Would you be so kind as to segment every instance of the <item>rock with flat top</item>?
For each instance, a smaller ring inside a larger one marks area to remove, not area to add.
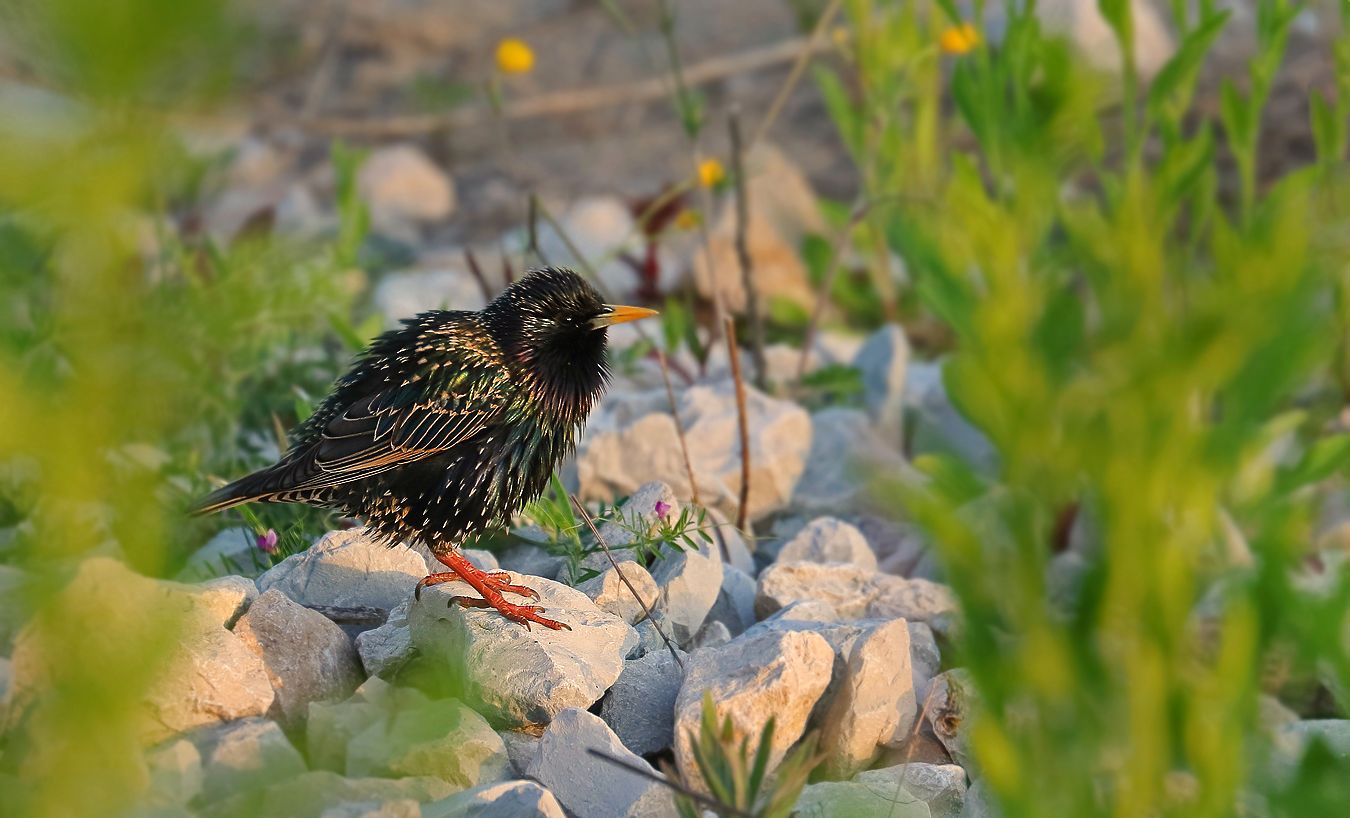
[[[429,663],[447,665],[462,676],[489,713],[510,725],[545,724],[567,707],[589,707],[613,684],[624,668],[624,657],[639,643],[636,631],[619,617],[601,610],[582,592],[557,582],[512,574],[512,583],[527,585],[539,593],[544,616],[567,624],[571,629],[552,630],[535,623],[528,629],[491,609],[465,608],[447,603],[455,593],[444,585],[430,586],[410,609],[408,619],[413,644]]]
[[[603,569],[600,574],[578,585],[577,589],[593,600],[600,609],[619,617],[629,624],[635,624],[647,616],[644,604],[654,611],[658,608],[660,600],[660,590],[652,576],[644,567],[634,561],[620,561],[617,566],[609,565]],[[634,595],[635,590],[641,599]]]
[[[389,612],[385,622],[377,628],[364,631],[355,637],[354,644],[365,672],[369,676],[391,677],[401,669],[414,654],[407,616],[414,599],[410,596]]]
[[[390,547],[370,537],[365,528],[329,531],[306,551],[287,558],[258,577],[257,586],[262,593],[275,588],[302,606],[369,607],[389,611],[413,593],[414,586],[428,573],[423,557],[413,550],[402,546]]]
[[[924,579],[908,579],[849,564],[821,564],[801,562],[778,562],[768,568],[759,576],[755,609],[760,618],[766,617],[794,601],[814,600],[829,605],[840,619],[883,618],[900,618],[927,623],[941,633],[957,610],[955,597],[947,586]]]
[[[929,805],[903,787],[886,792],[862,783],[826,781],[808,785],[802,790],[792,814],[798,818],[853,818],[857,816],[885,816],[889,818],[933,818]]]

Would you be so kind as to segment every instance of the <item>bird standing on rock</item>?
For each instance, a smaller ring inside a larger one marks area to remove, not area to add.
[[[418,598],[424,586],[462,579],[482,596],[451,598],[468,607],[492,607],[513,621],[559,629],[569,626],[541,616],[542,607],[507,602],[503,592],[539,599],[533,589],[511,584],[508,572],[482,572],[459,553],[458,546],[469,535],[503,523],[542,492],[559,462],[574,449],[578,433],[608,382],[606,327],[657,314],[653,309],[605,304],[593,287],[569,269],[543,268],[513,283],[482,311],[431,311],[404,322],[404,327],[378,336],[312,415],[290,434],[291,447],[279,462],[212,492],[193,511],[204,514],[255,501],[303,503],[337,510],[364,519],[371,531],[391,545],[420,539],[450,571],[428,575],[416,587]]]

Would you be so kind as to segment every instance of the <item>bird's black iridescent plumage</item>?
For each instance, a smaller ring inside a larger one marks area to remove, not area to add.
[[[548,267],[520,279],[480,312],[438,311],[424,313],[376,339],[312,416],[291,434],[291,447],[278,463],[216,491],[197,509],[205,513],[252,501],[304,503],[328,507],[362,518],[374,533],[392,543],[420,540],[439,553],[452,548],[468,535],[503,522],[543,490],[558,463],[575,447],[577,434],[607,382],[606,332],[592,323],[608,309],[594,289],[572,271]]]

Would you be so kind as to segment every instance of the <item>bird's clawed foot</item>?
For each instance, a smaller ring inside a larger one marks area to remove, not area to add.
[[[539,600],[539,594],[529,587],[511,584],[511,575],[506,572],[486,572],[476,569],[477,574],[471,574],[475,579],[479,579],[488,588],[501,593],[509,592],[535,600]],[[415,588],[415,599],[419,601],[423,588],[447,582],[464,581],[477,588],[475,582],[458,571],[433,573],[419,581]]]
[[[424,587],[458,580],[466,583],[479,593],[481,597],[456,596],[451,598],[448,604],[460,603],[462,607],[493,608],[509,619],[524,625],[529,629],[531,621],[554,630],[564,629],[571,630],[570,625],[540,616],[543,607],[531,605],[519,605],[505,601],[502,593],[512,593],[537,601],[540,597],[536,591],[526,586],[513,584],[511,574],[503,571],[487,572],[476,567],[457,551],[435,554],[438,560],[452,570],[445,572],[432,574],[419,581],[415,589],[415,598],[419,600]]]
[[[538,623],[552,630],[571,629],[569,625],[540,615],[544,609],[540,606],[518,605],[507,602],[497,594],[494,599],[476,597],[456,596],[451,598],[447,604],[459,603],[462,607],[483,608],[493,608],[510,620],[524,625],[529,631],[531,622]]]

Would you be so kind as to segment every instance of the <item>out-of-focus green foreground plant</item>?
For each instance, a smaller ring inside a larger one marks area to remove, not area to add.
[[[60,602],[57,595],[80,556],[95,548],[114,549],[145,574],[165,571],[193,542],[184,534],[182,510],[191,495],[205,489],[207,473],[247,457],[234,440],[240,412],[270,413],[279,407],[239,405],[246,380],[267,377],[265,357],[327,332],[328,310],[347,303],[336,257],[309,256],[261,241],[224,248],[184,239],[163,220],[194,166],[172,134],[168,115],[196,109],[231,82],[239,32],[217,0],[43,0],[0,4],[6,43],[55,95],[35,94],[35,105],[4,105],[0,126],[0,451],[5,470],[6,527],[22,521],[0,548],[0,560],[24,570],[23,606],[34,624],[26,638],[45,669],[43,703],[0,729],[0,814],[43,816],[114,815],[133,806],[146,783],[136,702],[162,671],[180,622],[162,599],[125,598],[107,615]]]
[[[851,3],[863,54],[896,51],[885,65],[860,58],[854,96],[827,80],[832,111],[851,145],[887,140],[897,120],[919,129],[917,142],[885,141],[898,156],[856,151],[875,175],[932,154],[934,133],[951,146],[941,165],[915,177],[924,201],[901,200],[885,209],[890,245],[905,258],[923,304],[952,328],[957,339],[944,373],[951,399],[993,442],[1000,458],[993,474],[946,455],[918,458],[924,481],[891,487],[932,536],[965,615],[956,662],[968,666],[983,703],[969,726],[974,763],[1009,816],[1188,816],[1340,814],[1350,802],[1350,765],[1315,751],[1291,779],[1272,776],[1256,712],[1263,668],[1279,650],[1302,672],[1320,674],[1343,698],[1350,689],[1350,580],[1333,576],[1324,593],[1299,592],[1292,581],[1311,545],[1317,500],[1340,486],[1350,451],[1334,364],[1346,334],[1334,307],[1350,273],[1346,130],[1348,34],[1340,39],[1340,95],[1313,108],[1322,161],[1259,187],[1255,175],[1260,116],[1299,5],[1273,0],[1259,2],[1257,52],[1249,74],[1225,85],[1220,127],[1190,118],[1192,92],[1207,51],[1228,18],[1211,4],[1176,4],[1179,52],[1149,85],[1133,81],[1129,60],[1121,84],[1103,81],[1041,31],[1033,13],[1009,3],[1003,39],[954,58],[938,54],[938,31],[961,22],[950,4],[926,18],[906,3]],[[1086,540],[1082,575],[1068,605],[1052,603],[1047,577],[1057,530],[1075,509]],[[927,65],[948,59],[953,116],[935,121]],[[1126,2],[1101,2],[1102,12],[1125,44],[1134,39]],[[1225,153],[1236,161],[1239,192],[1232,203],[1215,200]],[[1251,559],[1233,558],[1231,545],[1245,536]]]

